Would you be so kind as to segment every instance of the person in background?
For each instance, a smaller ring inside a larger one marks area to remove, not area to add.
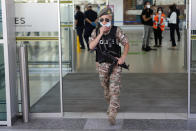
[[[108,109],[107,111],[108,115],[108,119],[110,123],[110,124],[114,125],[116,121],[117,111],[120,107],[119,97],[120,95],[120,75],[122,70],[120,66],[119,65],[123,64],[125,61],[125,59],[129,50],[129,41],[127,37],[119,27],[115,26],[112,25],[112,17],[113,17],[111,8],[106,8],[102,9],[99,14],[99,22],[97,27],[92,33],[90,39],[90,49],[93,50],[96,48],[96,62],[98,63],[97,68],[98,71],[101,84],[104,90],[104,96],[108,104]],[[108,52],[112,53],[110,55],[114,57],[118,60],[117,64],[112,68],[112,71],[110,75],[109,73],[109,69],[111,65],[113,62],[104,55],[103,52]],[[122,55],[121,54],[121,49],[120,44],[124,46],[124,51]]]
[[[77,32],[78,37],[79,35],[80,47],[81,49],[85,49],[84,42],[83,41],[83,37],[84,23],[84,15],[80,10],[80,6],[77,5],[76,8],[75,20],[75,24]]]
[[[154,17],[153,21],[153,25],[154,33],[155,43],[154,47],[161,47],[162,43],[162,31],[164,31],[165,27],[165,13],[164,15],[162,7],[158,7],[157,12]],[[159,40],[159,45],[157,41],[157,40]]]
[[[175,5],[171,5],[169,6],[170,12],[168,16],[167,20],[169,23],[170,30],[170,34],[171,38],[172,46],[174,49],[176,46],[175,36],[175,32],[177,25],[177,16],[176,9]]]
[[[180,33],[179,25],[180,19],[179,18],[180,14],[180,10],[177,8],[175,4],[174,5],[176,9],[177,17],[177,23],[176,32],[178,37],[178,41],[180,41],[181,38]]]
[[[146,51],[150,51],[151,49],[149,45],[149,42],[150,32],[152,29],[153,23],[152,19],[153,11],[151,8],[150,2],[149,1],[145,1],[144,4],[145,9],[142,11],[142,16],[144,27],[144,35],[142,47],[142,50]]]
[[[94,30],[96,26],[96,22],[95,24],[97,17],[97,13],[96,12],[92,10],[92,6],[89,4],[87,8],[87,12],[86,10],[84,14],[85,18],[85,29],[84,36],[88,50],[90,50],[89,47],[89,38],[93,30],[93,28]]]

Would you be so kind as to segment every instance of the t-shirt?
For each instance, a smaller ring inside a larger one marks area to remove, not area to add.
[[[177,24],[177,13],[174,11],[173,11],[170,16],[171,17],[167,18],[170,24]]]
[[[95,22],[95,21],[97,18],[97,13],[94,11],[90,9],[91,10],[87,10],[84,14],[84,17],[89,19],[90,21]],[[86,28],[91,27],[93,27],[91,24],[86,21],[85,22],[85,26]]]
[[[142,12],[142,16],[145,15],[147,19],[148,18],[151,17],[152,13],[153,15],[153,10],[151,9],[144,9]],[[149,25],[152,26],[153,24],[153,23],[152,19],[151,19],[147,21],[143,21],[144,26],[145,25]]]
[[[84,27],[84,15],[81,11],[77,11],[77,13],[75,15],[75,20],[77,20],[78,21],[76,27],[76,28],[80,27]]]

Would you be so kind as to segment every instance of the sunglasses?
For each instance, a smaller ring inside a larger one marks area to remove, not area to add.
[[[105,19],[106,22],[110,22],[110,19],[106,18],[104,18],[106,19],[102,18],[98,21],[103,22]]]

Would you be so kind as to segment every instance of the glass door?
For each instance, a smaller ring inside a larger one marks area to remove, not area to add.
[[[2,43],[0,43],[0,121],[5,121],[7,120],[6,101],[6,97],[5,82],[5,75],[4,60],[4,44]],[[2,22],[2,11],[1,0],[0,1],[0,40],[3,40]]]
[[[61,56],[59,50],[59,30],[58,13],[59,15],[58,0],[38,0],[34,1],[24,0],[23,1],[19,0],[15,0],[16,18],[15,17],[17,46],[21,44],[25,44],[27,46],[28,54],[29,79],[30,109],[30,113],[36,114],[37,113],[50,113],[49,116],[51,113],[55,113],[59,114],[61,111],[61,105],[60,98],[61,100],[60,89],[60,65],[59,60]]]
[[[60,0],[60,20],[61,38],[61,42],[62,60],[62,84],[63,88],[62,92],[63,96],[62,95],[63,103],[63,112],[67,107],[67,106],[65,102],[66,97],[64,93],[68,91],[67,90],[63,85],[65,85],[64,79],[68,73],[73,72],[75,69],[75,65],[76,63],[74,62],[76,54],[77,53],[75,49],[76,49],[76,40],[74,40],[75,35],[74,32],[73,23],[74,17],[73,19],[74,9],[74,4],[72,0]]]
[[[62,60],[62,66],[63,76],[67,74],[69,72],[73,71],[73,66],[74,66],[72,62],[72,58],[73,56],[72,52],[74,44],[73,41],[74,34],[73,33],[73,11],[74,9],[73,2],[71,1],[60,0],[60,22],[61,36]]]
[[[5,75],[4,60],[4,48],[2,42],[0,45],[0,121],[5,121],[7,120],[6,109],[6,98],[5,83]]]
[[[1,0],[0,1],[0,39],[3,39],[3,34],[2,21],[2,9],[1,6],[2,8],[1,1]]]
[[[196,15],[194,13],[196,10],[194,7],[195,4],[196,6],[196,1],[192,0],[190,0],[189,7],[189,38],[190,38],[189,43],[189,63],[188,67],[189,67],[188,73],[189,77],[188,84],[189,82],[189,106],[188,104],[189,110],[189,118],[196,118],[196,24],[195,26],[196,20]]]

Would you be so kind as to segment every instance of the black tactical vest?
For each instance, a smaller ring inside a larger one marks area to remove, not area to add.
[[[119,45],[116,41],[116,34],[117,28],[116,26],[112,26],[112,27],[109,34],[105,35],[103,35],[99,41],[99,42],[96,47],[96,62],[102,63],[105,62],[111,63],[108,59],[107,61],[107,57],[106,59],[102,54],[103,51],[110,51],[115,53],[111,54],[112,55],[115,57],[116,57],[120,58],[121,56],[121,49]],[[97,30],[96,32],[98,32]],[[98,33],[97,34],[98,36]]]

